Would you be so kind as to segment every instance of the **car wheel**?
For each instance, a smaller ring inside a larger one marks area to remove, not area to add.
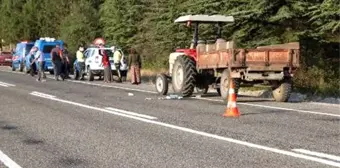
[[[89,81],[93,81],[94,79],[94,74],[92,70],[90,69],[88,69],[88,79]]]

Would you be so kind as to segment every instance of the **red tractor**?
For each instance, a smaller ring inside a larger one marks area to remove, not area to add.
[[[201,94],[207,93],[209,86],[214,87],[225,101],[228,93],[229,81],[234,82],[235,89],[237,94],[241,82],[251,84],[270,84],[273,89],[274,100],[283,102],[287,101],[292,89],[292,81],[293,73],[299,66],[299,43],[292,43],[269,46],[264,46],[253,49],[241,49],[235,48],[233,41],[226,41],[221,37],[223,23],[229,23],[234,22],[233,16],[211,15],[188,15],[177,18],[174,23],[185,23],[194,25],[193,43],[189,49],[177,49],[176,52],[170,54],[169,59],[169,70],[168,74],[159,74],[156,79],[156,89],[159,94],[166,95],[168,91],[168,85],[171,80],[173,91],[177,94],[187,97],[191,96],[194,92],[195,88]],[[213,43],[209,44],[204,40],[199,39],[199,24],[215,24],[217,27],[216,37]]]

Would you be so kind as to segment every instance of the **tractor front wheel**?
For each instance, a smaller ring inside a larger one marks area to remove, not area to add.
[[[180,94],[185,97],[188,97],[192,95],[194,91],[196,84],[196,78],[197,74],[195,61],[191,57],[183,55],[182,56],[178,56],[175,61],[174,66],[172,72],[172,85],[174,92]]]
[[[155,86],[157,91],[160,95],[166,95],[168,92],[168,77],[163,73],[159,74],[158,74],[156,78]]]

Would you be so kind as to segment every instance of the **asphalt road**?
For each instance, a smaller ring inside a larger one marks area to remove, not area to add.
[[[43,83],[37,82],[31,76],[18,73],[14,73],[2,68],[0,72],[0,167],[6,165],[13,168],[17,165],[25,168],[104,167],[115,167],[120,168],[129,167],[183,167],[187,168],[196,167],[208,168],[213,167],[280,167],[340,167],[340,115],[339,106],[307,103],[279,103],[268,100],[241,97],[238,106],[242,115],[236,119],[222,117],[226,105],[213,95],[201,98],[196,97],[179,100],[167,100],[155,94],[152,86],[145,85],[133,86],[128,83],[118,84],[105,84],[101,81],[88,82],[84,81],[56,81],[49,79]]]

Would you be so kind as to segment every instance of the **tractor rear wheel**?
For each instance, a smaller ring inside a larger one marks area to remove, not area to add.
[[[192,95],[194,91],[196,84],[196,79],[197,73],[195,61],[191,57],[183,55],[182,56],[178,56],[175,61],[174,66],[172,72],[172,85],[174,92],[180,94],[185,97],[188,97]]]
[[[229,90],[230,74],[229,70],[227,69],[225,69],[222,74],[220,81],[220,87],[218,92],[221,96],[221,98],[225,101],[227,101],[228,94]],[[237,78],[233,78],[232,81],[234,82],[234,86],[236,88],[234,88],[236,96],[238,93],[238,91],[240,87],[240,79]]]

